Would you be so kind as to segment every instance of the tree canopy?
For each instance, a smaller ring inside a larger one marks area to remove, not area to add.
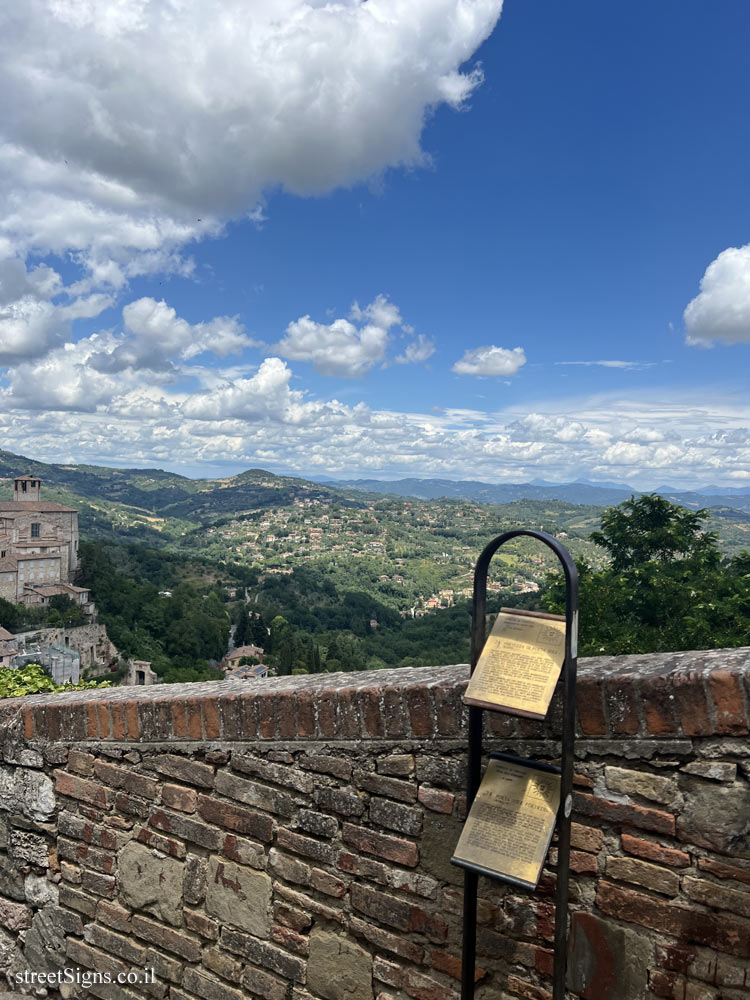
[[[715,533],[704,530],[708,510],[689,511],[655,495],[644,495],[604,511],[601,530],[590,537],[605,549],[612,562],[598,573],[583,562],[578,563],[580,578],[580,653],[584,655],[636,653],[731,647],[750,644],[750,554],[742,553],[730,560],[722,560]],[[560,612],[564,609],[564,584],[561,577],[550,578],[543,602],[548,610]]]

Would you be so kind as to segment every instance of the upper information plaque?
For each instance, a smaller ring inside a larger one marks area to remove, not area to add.
[[[465,703],[488,709],[498,709],[512,714],[539,719],[545,718],[563,663],[565,652],[565,618],[561,616],[503,608],[498,616],[471,677],[464,698]]]

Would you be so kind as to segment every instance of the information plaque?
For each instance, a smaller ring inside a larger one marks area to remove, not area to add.
[[[532,890],[537,886],[554,831],[560,800],[560,776],[553,768],[522,762],[497,754],[491,758],[467,818],[452,860],[457,865],[500,877]]]
[[[497,618],[470,679],[463,699],[467,704],[490,709],[499,709],[513,714],[539,719],[545,718],[559,677],[565,654],[566,620],[561,616],[502,608]]]

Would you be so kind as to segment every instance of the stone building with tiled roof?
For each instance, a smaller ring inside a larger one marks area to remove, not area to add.
[[[13,499],[0,501],[0,597],[15,603],[35,604],[46,603],[53,594],[64,593],[83,606],[89,603],[89,592],[73,586],[72,581],[78,565],[78,515],[75,509],[53,502],[41,500],[41,479],[29,474],[15,478]]]

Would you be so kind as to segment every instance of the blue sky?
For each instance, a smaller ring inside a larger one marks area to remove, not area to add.
[[[172,18],[168,3],[34,0],[0,24],[0,83],[13,100],[0,122],[0,433],[5,447],[40,459],[167,467],[193,475],[225,474],[253,466],[302,475],[475,478],[497,481],[593,479],[637,484],[750,486],[750,405],[746,397],[750,354],[749,7],[729,0],[666,0],[619,5],[583,0],[486,0],[350,0],[344,3],[222,0],[223,19],[207,18],[205,4]]]

